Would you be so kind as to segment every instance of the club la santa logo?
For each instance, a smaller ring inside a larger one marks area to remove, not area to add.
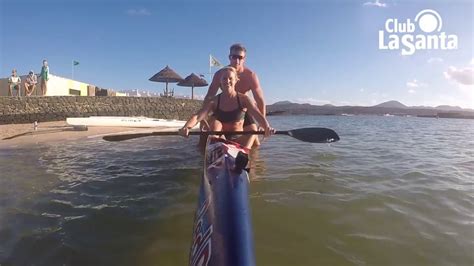
[[[412,55],[419,50],[453,50],[458,48],[458,36],[453,34],[448,34],[442,30],[443,22],[441,16],[434,10],[426,9],[419,12],[415,17],[414,22],[409,19],[403,22],[395,18],[390,18],[386,20],[384,30],[379,30],[379,50],[401,50],[401,55]]]

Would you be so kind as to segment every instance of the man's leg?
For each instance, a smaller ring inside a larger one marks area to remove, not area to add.
[[[47,95],[46,94],[47,87],[46,86],[46,80],[42,79],[41,85],[42,95],[43,96]]]
[[[213,123],[215,119],[212,117],[208,117],[208,119],[200,122],[200,131],[210,131],[211,129],[212,123]],[[206,145],[207,140],[207,136],[203,135],[200,135],[198,146],[203,147]]]
[[[17,87],[17,96],[20,97],[21,97],[21,84],[17,84],[16,89]]]
[[[37,84],[32,84],[31,86],[31,90],[29,95],[31,96],[34,92],[36,85]]]
[[[31,94],[31,89],[33,86],[34,85],[30,85],[26,83],[25,82],[24,89],[25,87],[24,93],[25,91],[25,96],[30,96]]]
[[[203,125],[200,126],[202,132],[209,131],[221,131],[222,129],[222,124],[219,122],[221,121],[212,120],[214,121],[209,121],[205,126]],[[198,147],[199,147],[201,151],[204,151],[207,143],[207,139],[208,135],[202,134],[201,133],[200,138],[198,143]]]
[[[249,149],[253,149],[252,148],[255,144],[255,139],[257,139],[257,135],[244,135],[240,137],[239,137],[237,141],[239,143],[243,146]]]
[[[9,84],[9,87],[8,96],[13,96],[13,85],[11,84]]]
[[[257,131],[258,129],[254,118],[252,117],[247,113],[246,112],[245,116],[243,128],[244,128],[244,131]],[[252,147],[255,146],[260,146],[260,142],[258,137],[257,136],[252,140],[254,141],[252,145]]]

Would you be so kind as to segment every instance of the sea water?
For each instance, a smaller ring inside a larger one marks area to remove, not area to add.
[[[282,130],[305,127],[328,127],[338,131],[341,141],[329,145],[305,143],[287,136],[273,136],[264,142],[259,150],[252,152],[250,195],[257,265],[473,265],[474,258],[474,120],[397,117],[355,116],[279,116],[270,118],[273,127]],[[108,142],[95,138],[60,144],[48,144],[16,149],[0,150],[0,265],[187,265],[202,164],[202,155],[196,147],[198,137],[151,137],[119,142]]]

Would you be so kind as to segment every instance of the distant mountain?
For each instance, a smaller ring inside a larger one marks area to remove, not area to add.
[[[373,106],[336,106],[328,104],[322,106],[320,105],[316,105],[292,103],[288,101],[282,101],[271,105],[267,105],[267,115],[349,115],[377,115],[382,116],[388,114],[398,116],[413,116],[428,117],[451,118],[465,118],[474,119],[474,109],[465,109],[455,106],[442,105],[437,107],[419,106],[415,106],[409,107],[397,101],[389,101]]]
[[[281,105],[292,104],[292,102],[288,101],[280,101],[273,104],[274,105]]]
[[[436,106],[435,109],[450,111],[459,111],[464,110],[460,107],[456,106],[443,105],[439,105],[441,106]]]
[[[408,108],[405,105],[397,101],[393,101],[395,100],[391,101],[384,102],[380,104],[371,107],[375,107],[392,108]]]
[[[442,105],[440,105],[435,107],[425,106],[411,106],[408,108],[423,109],[432,109],[444,111],[473,111],[472,109],[464,108],[462,108],[458,106]]]

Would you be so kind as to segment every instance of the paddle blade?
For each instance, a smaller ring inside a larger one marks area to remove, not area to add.
[[[287,135],[291,136],[301,141],[315,143],[330,143],[335,142],[340,140],[339,136],[334,130],[326,128],[302,128],[286,131],[282,131]],[[277,135],[278,133],[280,131],[277,131]]]

